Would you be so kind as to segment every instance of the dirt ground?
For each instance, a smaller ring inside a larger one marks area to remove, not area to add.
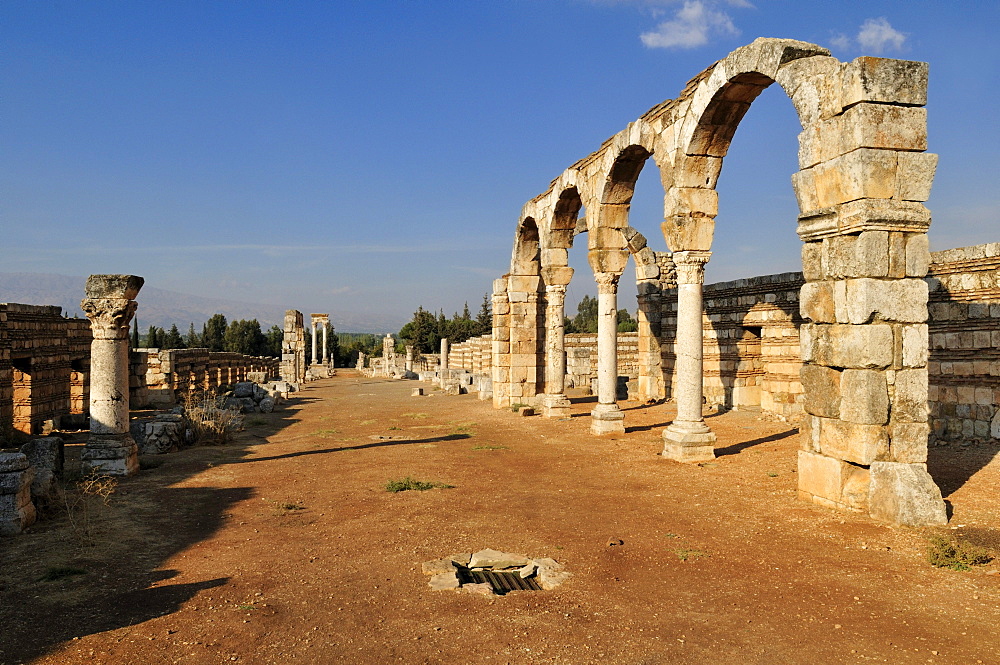
[[[120,482],[108,502],[74,509],[75,530],[65,513],[54,512],[23,535],[0,542],[0,663],[90,664],[229,663],[590,663],[653,664],[1000,663],[1000,565],[996,562],[964,572],[934,568],[926,562],[927,537],[942,532],[1000,550],[1000,448],[954,446],[933,448],[929,465],[954,513],[948,528],[929,530],[899,528],[804,503],[795,498],[797,433],[788,424],[759,421],[753,414],[732,412],[708,418],[720,441],[716,462],[688,466],[659,458],[661,428],[672,418],[672,407],[625,404],[628,434],[601,440],[588,435],[590,398],[576,398],[573,417],[558,422],[493,409],[474,395],[448,396],[417,382],[370,379],[342,370],[340,376],[311,384],[276,413],[252,417],[236,444],[193,448],[143,461],[146,471]],[[460,591],[431,591],[419,566],[422,561],[487,548],[559,560],[574,576],[552,591],[521,591],[491,598]],[[386,493],[385,482],[409,476],[453,488]],[[42,581],[45,573],[70,568],[58,580]],[[431,394],[413,398],[410,390],[422,385]]]

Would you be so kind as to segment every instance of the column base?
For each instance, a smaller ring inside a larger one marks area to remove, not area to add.
[[[624,434],[625,430],[624,423],[624,412],[621,411],[617,404],[599,404],[591,411],[591,434],[599,436],[614,434]]]
[[[690,422],[674,421],[663,432],[664,447],[662,453],[662,458],[683,462],[701,462],[715,459],[714,448],[717,436],[702,422]]]
[[[131,476],[139,471],[138,454],[138,447],[129,434],[119,435],[96,435],[92,434],[81,455],[81,470],[84,475],[91,473],[113,476]]]
[[[561,418],[569,416],[571,403],[565,394],[556,394],[554,395],[544,395],[542,401],[542,415],[547,418]]]

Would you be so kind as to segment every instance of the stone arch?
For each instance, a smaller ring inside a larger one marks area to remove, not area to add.
[[[799,171],[791,177],[800,209],[797,232],[803,241],[804,284],[800,292],[801,328],[802,378],[806,415],[799,458],[799,492],[809,500],[905,524],[939,524],[946,520],[941,494],[926,471],[927,425],[926,315],[927,291],[923,280],[929,260],[926,233],[931,218],[923,203],[928,197],[937,156],[926,154],[926,64],[865,57],[842,64],[819,46],[788,40],[761,39],[729,55],[693,81],[674,121],[673,159],[666,182],[664,234],[678,264],[680,288],[698,291],[686,307],[679,301],[678,342],[684,318],[700,322],[700,285],[703,266],[710,256],[718,203],[715,187],[733,135],[753,100],[771,83],[778,82],[794,104],[803,129],[799,137]],[[695,448],[669,440],[664,455],[681,458]],[[701,373],[700,366],[686,378],[690,388]]]

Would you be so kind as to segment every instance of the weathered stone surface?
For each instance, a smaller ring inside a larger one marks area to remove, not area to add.
[[[890,424],[890,439],[888,459],[883,461],[892,461],[906,463],[923,463],[927,461],[927,452],[930,427],[928,423],[924,422],[911,423],[907,422],[894,422]]]
[[[430,577],[429,584],[432,590],[442,590],[457,589],[461,587],[458,577],[457,572],[453,571],[434,574]]]
[[[234,385],[233,396],[237,398],[249,398],[253,396],[254,384],[250,382],[240,382]]]
[[[889,324],[849,325],[803,324],[800,329],[800,339],[802,351],[802,360],[826,366],[859,369],[869,368],[874,369],[888,368],[893,362],[894,356],[893,330]]]
[[[144,283],[144,278],[133,275],[111,274],[89,275],[85,285],[86,298],[108,298],[134,300]]]
[[[892,417],[894,421],[905,422],[926,422],[928,418],[928,371],[924,369],[909,369],[895,372],[894,391],[892,402]]]
[[[485,582],[483,583],[471,583],[463,585],[461,589],[463,592],[486,596],[495,596],[495,591],[490,583]]]
[[[841,392],[840,417],[847,422],[865,424],[881,425],[887,423],[889,415],[889,404],[888,391],[885,372],[873,370],[846,370],[842,373],[841,384]]]
[[[807,364],[802,366],[800,373],[801,380],[804,391],[804,400],[803,405],[806,412],[813,415],[828,418],[836,418],[840,417],[841,391],[841,372],[832,368],[816,365]]]
[[[265,397],[257,404],[258,410],[262,413],[270,413],[274,411],[275,405],[275,400],[270,397]]]
[[[925,464],[914,464],[880,461],[872,463],[870,470],[871,480],[869,500],[869,510],[871,517],[906,526],[926,526],[943,525],[947,523],[946,508],[939,489],[927,472]]]
[[[926,366],[928,358],[928,324],[902,325],[902,362],[904,368],[922,368]]]
[[[28,468],[30,464],[28,457],[24,454],[20,452],[11,452],[9,453],[0,453],[0,473],[5,473],[17,471],[21,471]]]
[[[881,425],[852,423],[830,418],[819,418],[819,440],[820,452],[824,455],[863,465],[871,464],[875,459],[885,459],[889,449],[888,431]]]
[[[838,323],[863,324],[873,321],[887,321],[907,323],[921,323],[927,320],[927,283],[920,279],[902,279],[892,280],[865,278],[846,280],[843,306],[838,302]],[[840,317],[840,312],[844,312],[844,318]]]
[[[444,558],[425,562],[422,563],[422,572],[426,575],[434,575],[450,573],[454,573],[456,569],[456,565],[451,558]]]
[[[862,510],[867,507],[868,477],[868,470],[828,456],[807,451],[799,451],[798,462],[798,490],[805,498],[824,505],[852,510]]]
[[[561,564],[550,558],[545,558],[541,559],[537,559],[533,562],[537,567],[536,575],[540,586],[545,590],[550,590],[559,586],[571,577],[571,573],[565,570]]]
[[[834,283],[829,281],[818,281],[802,284],[799,306],[802,318],[817,323],[833,323],[837,322],[834,297]]]
[[[56,477],[62,474],[64,459],[64,444],[61,438],[55,437],[47,437],[30,441],[21,446],[20,451],[25,454],[35,472],[31,487],[31,496],[42,498],[49,497],[56,488]]]
[[[471,568],[492,568],[496,569],[511,568],[520,568],[528,563],[527,557],[515,554],[511,554],[490,549],[485,549],[472,554],[468,567]]]

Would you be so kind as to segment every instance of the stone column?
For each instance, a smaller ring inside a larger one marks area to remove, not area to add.
[[[712,253],[708,251],[678,251],[673,254],[677,272],[678,304],[676,336],[676,378],[674,388],[677,407],[677,417],[663,432],[664,448],[662,454],[664,458],[687,462],[697,462],[714,459],[714,444],[717,438],[705,423],[702,414],[703,390],[703,346],[702,289],[704,278],[704,267]]]
[[[383,372],[384,376],[388,377],[392,375],[393,353],[395,342],[391,334],[387,334],[383,339]]]
[[[323,346],[322,361],[324,365],[328,364],[329,360],[328,347],[328,329],[329,325],[328,321],[324,321],[323,324],[323,336],[322,334]]]
[[[90,434],[82,456],[82,469],[84,473],[95,472],[108,475],[131,475],[138,471],[137,446],[130,434],[129,409],[129,366],[128,343],[129,325],[138,305],[134,300],[144,282],[143,277],[128,275],[90,275],[85,286],[86,297],[80,305],[91,322],[93,337],[91,352],[90,395]]]
[[[439,377],[439,382],[442,387],[444,387],[444,382],[448,375],[449,360],[448,356],[449,352],[449,343],[447,338],[442,338],[440,344]]]
[[[315,319],[311,319],[311,364],[315,365],[318,363],[317,346],[317,327]]]
[[[405,348],[406,353],[405,366],[405,370],[408,372],[413,372],[414,354],[414,345],[406,345]]]
[[[566,285],[554,284],[546,286],[546,362],[545,395],[543,401],[543,416],[550,418],[568,417],[571,403],[565,393],[565,381],[566,365],[564,343],[564,318]]]
[[[617,287],[620,274],[603,272],[596,275],[598,290],[598,336],[597,345],[598,403],[591,413],[591,433],[597,435],[624,433],[624,414],[617,405]]]

